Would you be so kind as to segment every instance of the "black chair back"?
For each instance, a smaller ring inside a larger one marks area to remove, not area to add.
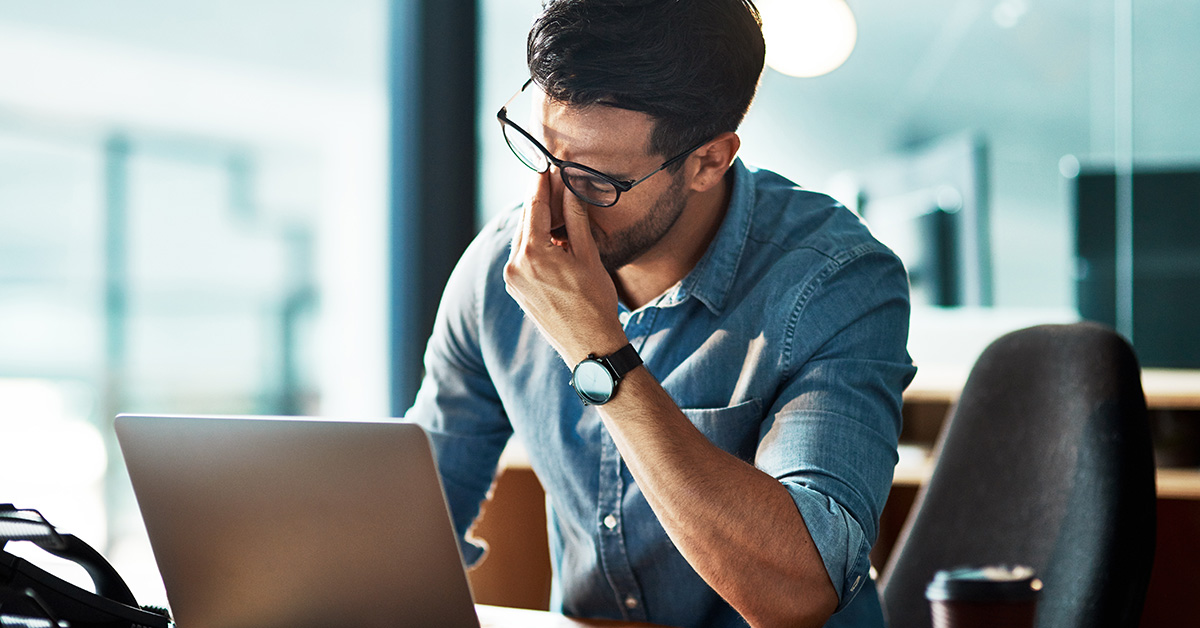
[[[964,566],[1023,564],[1034,568],[1045,585],[1038,606],[1038,628],[1093,628],[1136,626],[1140,617],[1154,555],[1156,498],[1154,461],[1139,366],[1131,346],[1111,329],[1094,323],[1044,325],[1011,332],[995,341],[980,356],[940,435],[934,472],[920,493],[881,578],[881,597],[891,628],[920,628],[932,625],[924,589],[938,570]]]

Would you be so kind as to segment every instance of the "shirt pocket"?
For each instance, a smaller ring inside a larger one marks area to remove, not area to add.
[[[752,462],[756,451],[760,425],[763,420],[761,399],[751,399],[729,407],[700,409],[681,409],[684,415],[717,447],[745,461]]]

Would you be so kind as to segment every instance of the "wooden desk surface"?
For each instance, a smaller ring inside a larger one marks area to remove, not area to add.
[[[593,627],[616,628],[651,628],[653,624],[590,619],[584,620],[570,618],[560,614],[546,612],[485,605],[476,605],[477,612],[482,628],[586,628]]]

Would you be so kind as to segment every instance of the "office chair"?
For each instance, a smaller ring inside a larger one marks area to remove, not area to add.
[[[1044,584],[1038,606],[1038,628],[1083,628],[1136,626],[1140,617],[1154,557],[1156,499],[1155,468],[1138,362],[1132,348],[1112,330],[1094,322],[1063,325],[1043,325],[1011,332],[992,343],[979,357],[938,439],[935,470],[920,492],[881,577],[881,599],[891,628],[919,628],[931,626],[931,613],[923,592],[938,570],[966,566],[1023,564],[1034,568]]]

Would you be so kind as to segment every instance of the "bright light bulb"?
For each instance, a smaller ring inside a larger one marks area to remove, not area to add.
[[[856,20],[848,5],[842,0],[761,0],[757,3],[763,23],[763,31],[766,44],[766,63],[778,72],[797,77],[815,77],[829,73],[843,64],[853,51],[857,38]]]

